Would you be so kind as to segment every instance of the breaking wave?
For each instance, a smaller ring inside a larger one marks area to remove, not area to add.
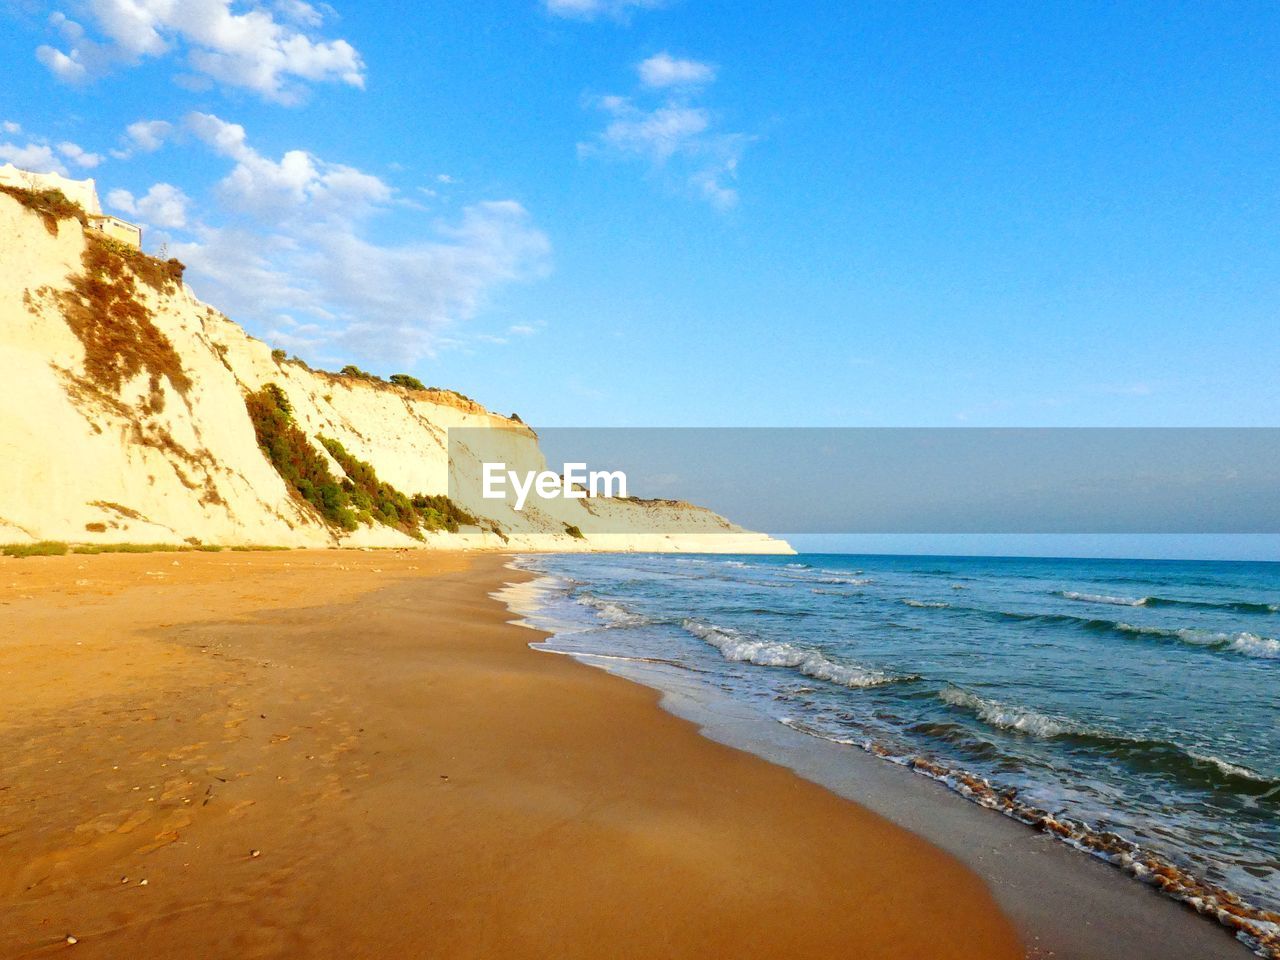
[[[1228,611],[1242,613],[1271,614],[1280,613],[1280,604],[1250,601],[1211,601],[1147,596],[1135,598],[1091,594],[1072,591],[1059,591],[1057,595],[1072,601],[1125,606],[1157,608],[1164,607],[1177,607],[1195,609]]]
[[[1034,711],[1011,707],[979,696],[953,686],[948,686],[939,691],[938,698],[944,703],[969,710],[981,721],[993,727],[1020,732],[1043,738],[1054,738],[1064,734],[1077,732],[1078,728],[1068,720],[1038,713]]]
[[[898,677],[876,670],[833,660],[815,649],[796,644],[751,638],[731,628],[721,627],[694,619],[685,619],[681,624],[687,632],[716,648],[725,659],[736,662],[746,662],[761,666],[789,668],[811,678],[830,682],[854,689],[880,686],[919,678],[912,677]]]
[[[1087,618],[1064,614],[1031,613],[1007,611],[995,611],[971,607],[959,609],[991,618],[1029,623],[1069,625],[1096,633],[1112,633],[1129,637],[1146,637],[1180,642],[1192,646],[1259,659],[1280,659],[1280,640],[1248,631],[1228,632],[1197,628],[1176,628],[1134,624],[1124,621],[1099,618]]]
[[[593,595],[584,593],[577,598],[577,602],[594,610],[601,619],[610,627],[630,627],[639,626],[652,622],[649,618],[630,610],[619,604]]]
[[[962,709],[990,727],[1017,732],[1043,739],[1069,740],[1095,754],[1103,754],[1203,790],[1229,789],[1236,793],[1272,801],[1280,801],[1280,781],[1258,773],[1242,764],[1199,752],[1174,742],[1154,738],[1134,737],[1082,724],[1070,718],[1051,715],[985,698],[956,686],[946,686],[938,694],[938,700]]]

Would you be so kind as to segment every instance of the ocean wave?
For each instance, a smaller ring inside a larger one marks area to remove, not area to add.
[[[1195,628],[1166,628],[1142,625],[1135,625],[1124,622],[1103,620],[1087,622],[1086,628],[1097,630],[1111,630],[1121,633],[1175,640],[1189,645],[1211,649],[1222,650],[1257,659],[1280,659],[1280,640],[1246,631],[1234,632],[1224,632]]]
[[[628,627],[639,626],[652,622],[646,617],[615,602],[603,599],[590,594],[582,594],[575,601],[581,605],[590,607],[610,627]]]
[[[726,660],[737,662],[747,662],[760,666],[790,668],[810,678],[827,681],[855,689],[881,686],[912,678],[897,677],[877,670],[834,661],[815,649],[787,642],[770,641],[751,638],[731,628],[718,626],[690,618],[683,621],[682,625],[687,632],[716,648]]]
[[[1002,814],[1106,862],[1206,916],[1215,919],[1263,957],[1280,959],[1280,929],[1273,914],[1251,904],[1234,892],[1204,880],[1118,834],[1044,810],[1022,800],[1015,788],[997,785],[986,778],[918,754],[904,753],[869,738],[857,739],[830,735],[799,721],[781,717],[780,723],[798,732],[839,744],[858,747],[866,752],[938,782],[975,804]]]
[[[996,619],[1027,623],[1074,626],[1095,633],[1112,633],[1132,637],[1147,637],[1180,642],[1193,647],[1235,654],[1257,659],[1280,659],[1280,640],[1247,631],[1228,632],[1197,628],[1179,628],[1134,624],[1124,621],[1099,618],[1088,618],[1065,614],[1035,613],[993,610],[973,607],[963,607],[958,609]]]
[[[1229,600],[1223,601],[1208,601],[1150,596],[1145,598],[1144,606],[1155,607],[1178,607],[1213,610],[1222,610],[1245,613],[1268,614],[1280,613],[1280,604],[1250,601]]]
[[[947,608],[951,605],[945,602],[937,601],[928,601],[909,598],[903,598],[900,602],[910,607],[928,609],[940,609]]]
[[[937,693],[939,701],[963,709],[988,726],[1045,739],[1067,740],[1096,754],[1107,755],[1203,790],[1229,789],[1235,793],[1272,801],[1280,801],[1280,781],[1257,772],[1241,763],[1206,754],[1172,741],[1115,732],[1081,723],[1068,717],[1056,716],[986,698],[950,684]]]
[[[1150,608],[1168,607],[1227,611],[1244,613],[1267,614],[1280,613],[1280,604],[1235,600],[1215,601],[1197,600],[1151,596],[1136,598],[1089,594],[1072,591],[1059,591],[1057,595],[1072,601]]]
[[[1136,607],[1145,605],[1148,598],[1133,598],[1083,593],[1072,591],[1061,591],[1056,594],[1065,599],[1080,602]]]
[[[818,578],[817,582],[824,584],[840,584],[858,586],[872,585],[875,581],[871,578],[848,577],[832,576]]]
[[[1081,729],[1067,719],[1046,715],[1031,710],[1013,707],[984,698],[954,686],[946,686],[938,694],[938,698],[944,703],[969,710],[982,722],[997,728],[1016,731],[1043,738],[1054,738],[1069,733],[1078,733]]]

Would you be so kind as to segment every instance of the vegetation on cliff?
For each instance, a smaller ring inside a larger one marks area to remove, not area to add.
[[[394,385],[399,386],[405,389],[416,390],[425,390],[427,389],[421,380],[408,374],[399,373],[393,374],[389,377],[389,382]]]
[[[82,226],[87,223],[87,214],[80,205],[66,197],[62,191],[57,189],[26,189],[6,184],[0,184],[0,192],[9,195],[18,201],[21,205],[41,218],[47,231],[54,236],[58,235],[60,221],[74,219],[81,221]]]
[[[349,453],[338,440],[322,437],[317,438],[343,471],[344,477],[334,477],[329,464],[294,421],[292,406],[285,392],[275,384],[269,384],[246,397],[246,404],[261,450],[296,495],[316,508],[328,523],[351,532],[361,523],[378,523],[399,529],[410,537],[421,539],[423,530],[457,532],[461,524],[477,524],[477,519],[444,495],[407,495],[379,479],[373,467]]]
[[[177,260],[161,261],[111,239],[88,232],[82,258],[83,272],[69,277],[70,289],[53,294],[65,319],[84,347],[86,376],[99,387],[118,393],[123,384],[144,371],[149,377],[153,408],[159,409],[164,405],[160,385],[165,378],[179,394],[185,394],[192,384],[172,343],[154,323],[153,314],[140,295],[138,281],[160,293],[172,293],[181,282],[184,266]]]
[[[420,538],[422,530],[457,532],[461,524],[476,524],[476,518],[458,506],[446,496],[418,494],[412,497],[407,496],[388,483],[380,481],[371,465],[353,456],[336,440],[320,437],[320,441],[348,477],[343,484],[359,519],[369,522],[375,521],[400,529],[411,537]]]
[[[346,530],[355,530],[359,522],[350,507],[350,497],[330,471],[328,463],[294,422],[292,408],[284,391],[274,384],[268,384],[260,390],[247,395],[245,402],[260,448],[295,495],[311,505],[331,524]]]

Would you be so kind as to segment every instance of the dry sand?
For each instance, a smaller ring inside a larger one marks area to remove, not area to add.
[[[1023,947],[981,882],[957,861],[895,825],[783,769],[701,737],[694,726],[658,709],[656,693],[564,658],[538,655],[489,593],[513,575],[500,558],[418,553],[307,552],[74,556],[0,562],[0,957],[44,956],[69,950],[86,957],[781,958],[1020,957]]]

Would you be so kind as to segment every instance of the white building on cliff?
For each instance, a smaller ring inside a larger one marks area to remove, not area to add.
[[[57,190],[77,204],[86,212],[87,228],[136,248],[141,248],[142,232],[140,226],[102,212],[94,179],[74,180],[55,173],[37,173],[21,170],[10,163],[0,164],[0,184],[26,190],[38,191]]]

